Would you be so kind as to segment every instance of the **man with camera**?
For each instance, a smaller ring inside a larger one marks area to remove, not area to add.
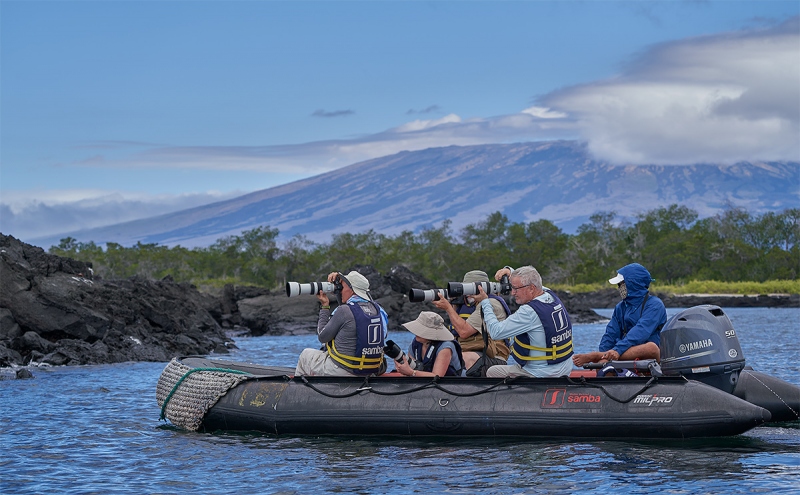
[[[463,301],[458,310],[446,299],[437,299],[430,302],[435,306],[446,312],[450,321],[450,328],[456,336],[462,350],[465,366],[468,370],[485,354],[488,359],[495,361],[491,364],[505,364],[509,355],[509,348],[504,340],[488,339],[488,343],[484,342],[482,333],[484,325],[484,319],[472,295],[464,295]],[[499,296],[493,294],[489,296],[492,311],[499,322],[504,320],[512,313],[505,301]],[[478,282],[489,282],[488,276],[484,271],[474,270],[464,274],[463,284]]]
[[[304,349],[299,358],[295,373],[298,376],[312,376],[317,375],[336,376],[381,374],[387,368],[382,354],[388,327],[388,318],[386,313],[369,295],[369,281],[362,275],[354,270],[346,275],[336,272],[329,274],[328,282],[333,283],[339,305],[331,314],[329,297],[321,290],[317,293],[317,298],[321,304],[317,330],[319,341],[325,345],[325,350]]]
[[[498,271],[496,278],[500,278],[504,272],[511,272],[510,277],[512,292],[519,307],[515,313],[503,321],[497,321],[486,293],[480,286],[474,300],[482,306],[489,335],[494,339],[513,338],[511,356],[515,359],[515,364],[492,366],[487,373],[487,377],[526,376],[543,377],[568,376],[572,369],[572,362],[570,358],[573,353],[571,321],[562,303],[552,291],[543,287],[541,277],[537,270],[530,265],[515,270],[505,269]]]

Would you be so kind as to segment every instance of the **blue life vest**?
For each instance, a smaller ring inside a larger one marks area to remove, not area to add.
[[[530,339],[527,333],[515,336],[511,354],[519,365],[523,366],[532,361],[541,361],[546,360],[548,365],[557,364],[566,360],[573,354],[572,335],[572,327],[570,318],[559,298],[552,292],[548,290],[547,293],[551,295],[554,301],[550,303],[545,303],[535,299],[527,303],[538,315],[544,329],[546,341],[546,347],[539,347],[531,345]],[[538,351],[546,354],[542,356],[531,356],[531,351]]]
[[[465,301],[458,310],[458,314],[462,319],[467,320],[476,309],[476,305],[470,305]],[[451,332],[456,338],[461,338],[455,329],[451,322],[448,327]]]
[[[432,372],[434,364],[440,348],[444,342],[440,341],[432,341],[429,346],[426,355],[422,355],[423,344],[414,339],[411,344],[411,357],[417,362],[421,363],[422,367],[421,371]],[[451,360],[446,371],[445,376],[461,376],[464,366],[464,361],[460,345],[456,340],[451,341],[454,345],[460,365],[459,370],[454,367]]]
[[[375,302],[363,301],[348,301],[348,306],[351,310],[355,321],[357,341],[356,350],[356,356],[348,356],[337,351],[333,340],[327,344],[327,350],[331,358],[356,375],[369,375],[378,372],[383,362],[384,335],[385,331],[379,307]]]

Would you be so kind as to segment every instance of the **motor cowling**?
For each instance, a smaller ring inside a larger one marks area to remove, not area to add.
[[[671,376],[683,375],[687,378],[703,382],[732,394],[737,384],[739,373],[745,366],[745,361],[736,332],[730,320],[720,307],[713,305],[700,305],[685,310],[675,315],[666,323],[661,332],[661,342],[660,346],[661,366],[664,375]]]

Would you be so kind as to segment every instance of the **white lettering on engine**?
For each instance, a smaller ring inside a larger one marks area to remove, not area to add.
[[[684,343],[680,344],[679,349],[681,353],[683,353],[700,349],[709,347],[713,347],[713,343],[711,339],[704,339],[704,340],[688,343]]]

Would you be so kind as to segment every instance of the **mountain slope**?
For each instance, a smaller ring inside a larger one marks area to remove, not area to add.
[[[704,164],[687,166],[613,165],[591,159],[582,143],[567,141],[436,148],[398,154],[362,162],[318,176],[220,202],[151,218],[71,234],[81,241],[112,242],[128,245],[138,242],[204,247],[221,237],[266,224],[279,229],[283,238],[302,233],[313,240],[326,241],[335,233],[374,230],[391,236],[405,230],[418,231],[450,218],[456,231],[469,223],[475,223],[493,211],[502,211],[513,221],[551,220],[569,233],[597,211],[614,211],[625,217],[677,202],[697,210],[701,217],[713,215],[730,204],[761,212],[800,206],[800,163],[742,163],[731,166]],[[41,240],[40,245],[56,244],[58,239]]]

